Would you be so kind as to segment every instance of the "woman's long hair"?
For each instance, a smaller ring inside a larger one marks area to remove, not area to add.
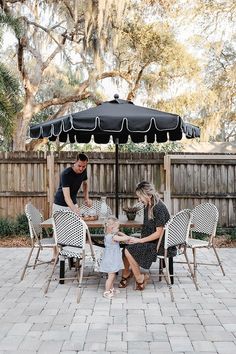
[[[151,197],[151,205],[148,205],[148,219],[153,218],[153,207],[159,202],[160,198],[160,197],[153,184],[149,182],[145,181],[143,181],[139,183],[138,184],[136,187],[136,193],[138,197],[145,197],[143,198]]]

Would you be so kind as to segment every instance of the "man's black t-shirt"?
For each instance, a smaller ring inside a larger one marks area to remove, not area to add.
[[[71,188],[70,189],[70,196],[74,204],[76,204],[76,199],[78,191],[83,181],[87,180],[87,171],[86,169],[80,174],[75,173],[72,167],[67,167],[61,174],[60,179],[60,183],[54,199],[54,203],[61,206],[68,206],[65,201],[64,196],[62,189],[62,188],[67,187]]]

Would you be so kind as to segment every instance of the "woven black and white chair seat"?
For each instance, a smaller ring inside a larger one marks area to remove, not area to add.
[[[82,258],[83,254],[83,253],[82,249],[80,249],[76,247],[69,246],[65,246],[60,252],[60,255],[65,257],[72,258]]]
[[[208,247],[209,243],[210,242],[198,239],[193,239],[189,238],[187,242],[187,246],[190,248],[194,248],[195,247],[199,248],[204,247]]]
[[[48,237],[50,238],[43,238],[39,241],[41,242],[36,242],[35,246],[38,247],[36,246],[41,247],[39,246],[48,247],[54,247],[56,245],[55,242],[54,238],[52,237]]]

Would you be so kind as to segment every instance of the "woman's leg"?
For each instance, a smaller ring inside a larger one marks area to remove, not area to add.
[[[128,260],[125,254],[125,250],[124,248],[123,257],[124,269],[122,271],[122,277],[127,278],[130,274],[130,265]]]
[[[125,249],[123,249],[123,257],[124,269],[122,271],[122,277],[119,284],[119,288],[126,288],[128,284],[129,279],[134,275],[130,269],[130,265],[128,259],[126,257],[125,253]]]
[[[105,284],[105,291],[111,291],[109,290],[113,289],[114,286],[113,285],[115,280],[116,274],[117,273],[108,273],[108,277]]]
[[[125,251],[125,256],[128,261],[129,264],[131,268],[133,273],[136,280],[136,282],[141,283],[144,281],[144,275],[141,273],[140,268],[140,267],[133,257],[126,248]]]

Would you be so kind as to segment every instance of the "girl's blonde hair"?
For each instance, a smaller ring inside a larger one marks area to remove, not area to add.
[[[106,220],[104,224],[105,233],[106,231],[107,233],[107,228],[108,224],[117,224],[117,226],[119,226],[119,222],[118,218],[117,218],[114,216],[109,216]]]
[[[142,197],[145,198],[150,197],[151,199],[151,205],[152,206],[148,207],[148,218],[153,217],[153,207],[159,202],[160,198],[160,197],[153,184],[149,182],[145,181],[141,181],[141,182],[137,184],[136,189],[136,193],[138,197]]]

